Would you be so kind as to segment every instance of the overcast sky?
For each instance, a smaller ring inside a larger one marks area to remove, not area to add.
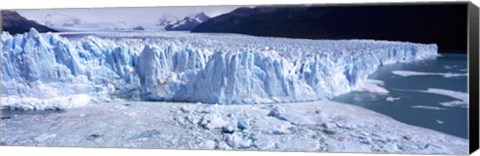
[[[130,8],[102,8],[80,9],[53,9],[31,10],[17,10],[21,15],[29,19],[39,21],[43,18],[49,13],[55,12],[60,13],[71,16],[78,17],[84,21],[91,22],[109,22],[124,21],[128,23],[148,23],[157,21],[160,18],[164,16],[171,16],[175,17],[180,18],[198,13],[203,12],[208,16],[212,17],[220,15],[231,11],[239,7],[237,6],[198,6],[196,7],[152,7]]]

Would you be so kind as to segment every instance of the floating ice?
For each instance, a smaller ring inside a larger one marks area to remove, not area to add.
[[[444,108],[432,106],[417,105],[411,106],[413,108],[425,109],[436,110],[446,110],[446,108]]]
[[[440,105],[447,107],[459,107],[468,108],[468,103],[467,103],[463,101],[462,101],[454,100],[456,101],[441,102]]]
[[[436,122],[439,124],[443,124],[444,122],[440,120],[436,119]]]
[[[120,98],[138,100],[202,102],[206,103],[233,104],[291,102],[327,99],[361,88],[371,88],[374,92],[388,93],[388,91],[368,84],[367,77],[381,65],[402,62],[433,58],[437,55],[437,46],[433,44],[417,44],[405,42],[399,42],[364,40],[315,40],[257,37],[227,34],[153,33],[105,33],[93,34],[101,37],[87,36],[81,39],[71,41],[56,34],[41,34],[33,29],[28,33],[13,36],[5,32],[1,34],[2,55],[1,59],[2,97],[17,96],[35,98],[56,97],[76,95],[88,95],[92,101],[102,101]],[[16,103],[2,102],[2,106],[23,107]],[[50,107],[66,108],[61,104]],[[42,102],[32,102],[32,106]]]
[[[407,71],[399,70],[395,70],[397,71],[392,71],[393,74],[405,77],[412,76],[430,76],[428,75],[437,76],[442,76],[446,78],[456,77],[467,76],[469,75],[466,73],[441,73],[425,72]]]
[[[355,90],[361,91],[365,91],[375,93],[384,94],[388,94],[389,92],[388,90],[380,86],[384,84],[384,82],[379,80],[374,80],[368,79],[362,83],[358,85],[359,87]]]
[[[399,100],[401,99],[399,97],[395,98],[397,97],[388,97],[387,96],[386,101],[393,102]]]
[[[424,92],[442,95],[451,97],[457,99],[459,99],[458,100],[446,102],[441,102],[440,105],[451,107],[458,107],[456,106],[464,107],[468,107],[469,100],[469,96],[468,93],[464,93],[464,92],[441,89],[433,88],[428,88],[428,90],[421,92]]]
[[[468,93],[457,91],[447,90],[445,89],[429,88],[425,91],[422,92],[424,92],[436,94],[447,96],[457,99],[461,100],[468,103]]]

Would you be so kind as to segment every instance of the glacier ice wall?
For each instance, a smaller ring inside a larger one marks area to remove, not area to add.
[[[69,40],[56,34],[41,34],[33,29],[28,33],[13,36],[5,32],[1,34],[1,48],[2,106],[26,109],[44,109],[68,107],[75,107],[75,97],[88,95],[94,102],[116,98],[143,100],[180,101],[228,104],[261,103],[292,102],[326,99],[354,90],[361,84],[380,66],[387,64],[433,58],[437,55],[437,46],[433,44],[418,44],[406,42],[377,41],[369,40],[313,40],[257,37],[227,34],[154,33],[146,34],[139,33],[107,34],[88,36],[78,40]],[[52,98],[70,98],[63,101],[49,104]],[[86,100],[79,100],[82,104]]]

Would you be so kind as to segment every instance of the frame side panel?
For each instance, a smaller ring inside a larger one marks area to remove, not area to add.
[[[471,154],[479,148],[479,10],[477,6],[470,2],[468,6],[468,44],[469,66],[469,126],[469,150]]]

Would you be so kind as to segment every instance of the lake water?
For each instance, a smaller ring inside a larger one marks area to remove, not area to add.
[[[418,91],[424,91],[433,88],[462,92],[467,94],[467,76],[447,77],[439,75],[409,76],[402,76],[391,73],[397,70],[436,73],[459,73],[463,74],[467,73],[467,56],[460,54],[449,54],[443,53],[441,57],[437,57],[437,59],[398,64],[388,65],[382,67],[368,78],[372,79],[384,81],[383,87],[389,91],[389,95],[384,95],[368,92],[351,92],[334,98],[333,100],[345,103],[354,104],[386,115],[405,123],[435,130],[467,139],[468,132],[467,123],[468,119],[467,114],[468,108],[462,107],[446,107],[439,104],[443,102],[453,101],[458,100],[449,96]]]

